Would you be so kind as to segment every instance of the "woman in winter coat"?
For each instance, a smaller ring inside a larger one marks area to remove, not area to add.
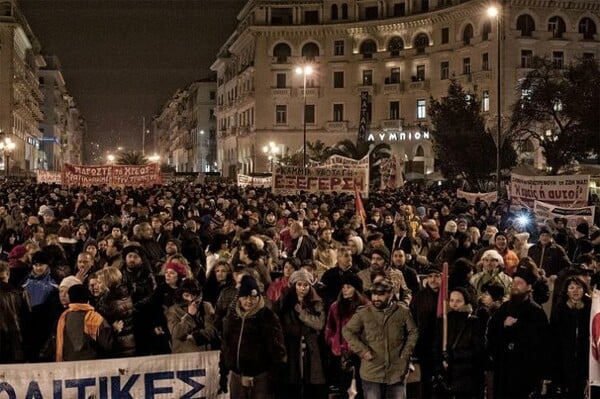
[[[207,280],[204,286],[203,292],[204,300],[215,306],[221,292],[227,287],[235,286],[232,269],[230,263],[226,260],[218,260],[208,273]]]
[[[342,329],[351,318],[359,307],[367,305],[369,301],[362,293],[362,281],[354,274],[343,275],[342,282],[342,288],[336,300],[329,309],[325,330],[325,339],[331,353],[330,360],[330,371],[331,375],[330,382],[334,392],[339,392],[339,399],[349,398],[347,393],[352,381],[354,371],[359,369],[360,365],[360,358],[351,352],[346,341],[342,335]],[[357,387],[356,386],[357,394],[356,398],[362,398],[362,379],[356,377]],[[342,367],[342,360],[347,361],[354,370],[343,370]]]
[[[299,259],[291,257],[293,258],[287,258],[284,260],[283,271],[283,275],[280,277],[275,279],[269,286],[266,293],[267,298],[271,301],[272,304],[277,304],[289,289],[289,279],[293,272],[299,269],[301,265]]]
[[[126,357],[135,356],[136,348],[136,344],[133,332],[133,317],[134,309],[132,300],[127,288],[122,282],[122,274],[120,270],[114,267],[106,267],[97,273],[99,288],[102,293],[98,299],[96,310],[100,313],[113,328],[115,335],[112,357]]]
[[[476,316],[472,315],[472,308],[468,292],[461,287],[450,290],[448,306],[447,346],[445,352],[442,347],[443,332],[442,323],[439,323],[437,331],[434,352],[434,359],[437,375],[434,385],[434,391],[441,380],[445,381],[448,391],[436,393],[441,397],[450,398],[479,398],[483,389],[484,375],[483,371],[484,347],[484,334],[481,329],[480,323]]]
[[[327,227],[318,229],[318,235],[317,246],[314,252],[314,260],[317,267],[317,273],[320,278],[325,271],[335,266],[337,262],[337,250],[338,244],[332,238],[332,229]]]
[[[283,299],[279,313],[283,329],[288,360],[286,374],[284,380],[285,385],[285,398],[320,398],[325,397],[325,377],[319,338],[320,331],[324,328],[326,316],[323,302],[310,283],[312,276],[304,270],[297,270],[289,279],[290,289]]]
[[[558,305],[552,313],[551,326],[555,351],[553,358],[556,362],[556,375],[553,381],[564,391],[565,397],[583,398],[588,377],[590,339],[589,330],[590,322],[591,300],[589,296],[589,290],[587,285],[580,276],[571,276],[565,281]]]

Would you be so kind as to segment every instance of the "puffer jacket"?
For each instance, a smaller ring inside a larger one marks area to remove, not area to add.
[[[217,337],[217,331],[214,325],[215,316],[215,312],[211,304],[207,302],[203,302],[196,315],[192,315],[187,312],[187,303],[179,303],[169,307],[166,313],[167,323],[171,337],[172,353],[184,353],[204,351],[211,349]]]
[[[369,350],[374,358],[370,361],[362,360],[360,368],[360,376],[363,380],[390,385],[402,382],[405,378],[408,372],[409,361],[415,347],[418,336],[418,330],[408,308],[393,302],[385,309],[380,311],[373,304],[358,310],[342,330],[343,334],[351,350],[361,356]]]
[[[127,288],[125,285],[120,285],[105,293],[98,299],[97,310],[106,320],[111,325],[117,321],[122,320],[124,324],[122,331],[115,335],[112,357],[127,357],[135,355],[136,348],[136,344],[133,332],[133,315],[134,309],[132,300]]]

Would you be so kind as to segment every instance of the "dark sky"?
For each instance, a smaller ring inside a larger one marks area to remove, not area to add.
[[[218,50],[235,29],[236,17],[246,0],[20,0],[20,6],[42,47],[43,54],[56,54],[61,61],[68,91],[74,96],[86,120],[91,138],[99,141],[105,150],[121,145],[141,148],[142,116],[149,122],[178,88],[183,87],[192,81],[207,76]]]

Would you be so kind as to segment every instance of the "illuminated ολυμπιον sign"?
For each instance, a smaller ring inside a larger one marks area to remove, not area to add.
[[[370,133],[367,137],[367,141],[399,141],[422,140],[426,140],[430,139],[430,133],[427,131],[420,132],[420,131],[415,132],[393,131],[388,132],[376,133]]]

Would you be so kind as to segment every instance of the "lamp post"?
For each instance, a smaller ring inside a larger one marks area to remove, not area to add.
[[[9,163],[10,155],[15,148],[16,148],[16,144],[9,138],[11,137],[6,137],[1,141],[0,142],[0,150],[3,154],[5,159],[5,175],[7,179],[9,176]]]
[[[310,76],[313,72],[313,68],[309,64],[304,66],[300,66],[296,68],[296,74],[300,75],[301,73],[303,76],[303,168],[306,168],[307,162],[307,158],[306,153],[307,149],[306,126],[306,92],[307,76]]]
[[[111,154],[108,154],[107,157],[108,162],[111,164],[113,164],[115,160],[115,155]]]
[[[273,172],[274,160],[275,160],[278,153],[279,153],[280,147],[279,145],[271,141],[268,145],[263,146],[262,149],[263,152],[267,157],[270,162],[270,171]],[[283,144],[281,147],[281,157],[283,157]]]
[[[496,19],[497,62],[496,66],[497,68],[496,92],[497,108],[497,120],[496,143],[496,182],[498,199],[500,197],[501,187],[501,178],[500,174],[501,166],[500,158],[501,144],[501,131],[502,127],[501,110],[501,54],[500,9],[495,6],[490,6],[487,11],[488,17]]]

